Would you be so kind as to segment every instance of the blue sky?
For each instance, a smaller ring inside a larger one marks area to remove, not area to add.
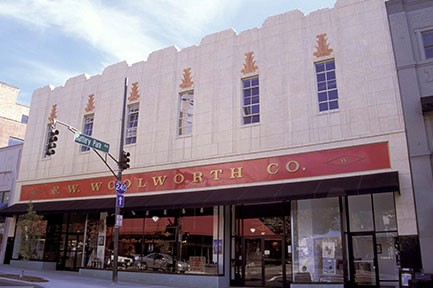
[[[61,86],[71,77],[85,73],[91,76],[102,73],[105,67],[125,60],[130,64],[146,60],[150,52],[174,45],[181,49],[193,45],[198,45],[203,37],[209,34],[232,28],[239,32],[256,27],[261,27],[267,17],[298,9],[306,13],[323,8],[333,7],[336,0],[116,0],[0,0],[0,81],[16,87],[21,90],[18,100],[21,104],[30,105],[31,97],[34,90],[47,85]]]

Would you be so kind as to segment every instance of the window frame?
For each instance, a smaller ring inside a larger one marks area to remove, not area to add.
[[[94,124],[94,114],[88,114],[83,116],[83,129],[82,133],[85,135],[90,136],[92,136],[93,132]],[[91,148],[83,145],[81,145],[80,148],[80,152],[86,152],[90,151]],[[90,119],[93,120],[90,122],[86,121]]]
[[[337,83],[336,63],[335,58],[329,58],[314,63],[315,78],[316,86],[316,92],[318,108],[318,113],[327,113],[337,111],[340,109],[339,104],[339,99]],[[333,68],[328,68],[328,64],[330,64],[333,63]],[[319,70],[319,65],[323,65],[323,70]],[[326,104],[326,109],[321,109],[324,108]],[[334,78],[328,78],[328,76],[332,77]],[[337,105],[335,106],[331,107],[331,105]]]
[[[242,125],[244,126],[258,124],[260,123],[260,84],[259,75],[251,75],[253,76],[246,77],[241,79],[242,89],[241,105]],[[248,86],[246,86],[246,81],[249,81]],[[252,82],[256,79],[256,84]],[[256,92],[258,94],[252,94]],[[253,101],[258,101],[254,103]],[[255,97],[257,100],[254,100]],[[255,111],[253,110],[258,109]]]
[[[18,137],[9,136],[8,143],[9,148],[11,146],[22,145],[24,143],[24,139],[16,138]]]
[[[126,124],[125,131],[125,145],[129,145],[136,144],[137,140],[137,132],[139,117],[139,103],[134,103],[127,106],[127,116],[125,126]]]
[[[179,93],[179,98],[178,96],[179,101],[178,106],[178,119],[177,132],[177,136],[189,136],[192,134],[194,110],[194,91],[192,90],[187,90],[189,91],[184,91]],[[184,110],[183,108],[182,101],[189,101],[189,108],[188,110],[188,105]],[[187,96],[189,96],[189,99],[182,99]]]
[[[430,45],[427,46],[431,49],[432,49],[432,55],[431,57],[427,57],[426,52],[425,45],[423,37],[423,34],[430,33],[432,33],[433,35],[433,27],[429,27],[427,28],[415,30],[416,35],[419,46],[420,60],[429,60],[433,59],[433,43]]]

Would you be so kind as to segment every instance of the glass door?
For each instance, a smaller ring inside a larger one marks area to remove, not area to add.
[[[282,237],[262,237],[258,238],[245,238],[245,282],[245,286],[268,287],[283,287],[283,258],[284,254],[282,250],[283,248],[283,241]]]
[[[351,277],[355,283],[357,287],[377,287],[378,283],[377,263],[376,254],[376,248],[374,234],[357,234],[351,236],[352,255],[351,256]]]
[[[261,238],[246,238],[244,248],[245,246],[245,263],[244,267],[245,271],[244,276],[245,274],[245,286],[256,286],[263,287],[263,247]]]

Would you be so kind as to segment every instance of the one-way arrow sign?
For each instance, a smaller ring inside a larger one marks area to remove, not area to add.
[[[116,206],[122,208],[124,207],[124,195],[120,194],[117,194],[116,202]]]

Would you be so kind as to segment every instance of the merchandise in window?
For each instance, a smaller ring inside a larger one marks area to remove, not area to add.
[[[193,91],[191,91],[180,94],[179,108],[178,131],[178,135],[190,135],[192,132],[193,119],[194,97]]]
[[[125,140],[125,144],[127,145],[136,143],[137,129],[138,124],[139,108],[139,104],[135,104],[133,105],[128,106],[127,123]]]
[[[243,115],[243,124],[247,124],[258,123],[260,122],[260,110],[259,87],[259,77],[258,76],[242,80],[243,86],[243,101],[242,105]]]
[[[292,202],[293,216],[293,223],[294,263],[293,267],[294,273],[294,281],[298,283],[327,282],[344,283],[343,270],[344,264],[343,260],[342,237],[340,215],[339,198],[325,198],[327,199],[304,200]]]
[[[329,61],[317,63],[315,64],[317,83],[319,110],[320,112],[325,111],[333,110],[339,108],[338,103],[338,93],[336,81],[336,69],[334,60],[329,60]]]

